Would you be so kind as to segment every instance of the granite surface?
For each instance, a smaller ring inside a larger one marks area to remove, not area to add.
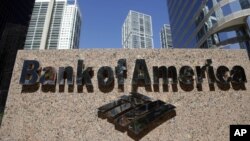
[[[192,49],[188,50],[182,49],[173,49],[169,50],[157,49],[143,49],[139,50],[135,49],[85,49],[83,50],[60,50],[32,51],[19,51],[17,57],[7,101],[5,112],[0,130],[0,140],[9,141],[52,141],[57,140],[74,141],[97,140],[108,141],[112,140],[117,141],[134,140],[125,132],[121,132],[115,129],[113,124],[104,119],[98,118],[97,113],[97,108],[114,100],[123,95],[128,95],[131,90],[131,80],[136,59],[145,59],[146,61],[150,76],[152,81],[153,75],[152,66],[176,66],[179,71],[180,66],[188,65],[192,67],[204,65],[206,59],[213,59],[212,65],[215,69],[219,66],[224,65],[231,68],[236,65],[242,66],[245,70],[248,82],[250,79],[250,66],[249,59],[245,50],[208,50]],[[215,140],[224,141],[229,140],[229,125],[234,124],[250,124],[250,82],[245,84],[246,90],[236,90],[231,87],[226,90],[222,90],[216,85],[213,91],[209,90],[207,79],[204,80],[202,91],[198,91],[195,86],[192,91],[185,91],[178,85],[178,89],[175,93],[169,84],[169,91],[164,91],[160,85],[159,91],[146,91],[144,87],[138,88],[138,92],[153,98],[158,99],[176,106],[176,116],[160,125],[141,138],[141,140],[188,141],[198,140],[207,141]],[[94,73],[92,80],[94,87],[94,91],[89,93],[85,86],[80,93],[75,85],[73,92],[69,92],[67,85],[64,92],[59,92],[59,87],[57,84],[55,92],[44,92],[40,86],[38,90],[34,92],[22,92],[22,87],[19,83],[20,76],[24,60],[39,60],[41,67],[52,66],[56,68],[70,66],[74,67],[74,73],[76,76],[77,59],[83,59],[86,67],[93,67]],[[127,60],[128,77],[125,81],[124,92],[118,90],[117,79],[115,79],[114,88],[111,92],[104,93],[98,89],[97,74],[99,68],[103,66],[110,66],[114,69],[117,65],[117,61],[123,58]]]

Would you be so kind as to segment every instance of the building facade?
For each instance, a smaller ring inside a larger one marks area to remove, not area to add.
[[[23,49],[25,39],[27,30],[27,27],[25,26],[20,25],[16,24],[7,24],[5,28],[3,35],[2,33],[2,38],[0,42],[0,47],[2,52],[3,52],[1,56],[0,57],[0,101],[0,111],[1,113],[1,108],[4,108],[6,100],[8,93],[9,88],[13,70],[16,58],[17,51],[20,49]]]
[[[30,18],[30,14],[31,15],[35,0],[4,0],[0,1],[0,39],[1,40],[3,34],[6,26],[9,23],[16,24],[26,26],[28,26]]]
[[[34,50],[42,49],[40,50],[47,49],[74,49],[79,48],[79,42],[81,22],[81,17],[79,8],[76,0],[36,0],[31,19],[26,40],[24,49],[36,49]]]
[[[229,49],[238,48],[249,48],[249,25],[250,21],[248,17],[249,17],[250,13],[250,0],[204,0],[200,1],[174,0],[167,0],[170,20],[172,33],[173,45],[179,48],[231,48]]]
[[[128,14],[122,27],[122,44],[123,48],[154,48],[153,41],[152,21],[151,17],[152,16],[130,10]]]
[[[16,58],[16,54],[19,49],[23,49],[24,47],[25,38],[27,33],[27,29],[34,4],[35,0],[1,0],[0,3],[0,58],[0,125],[1,123],[1,114],[4,110],[5,104],[9,89],[9,87],[12,75],[12,72]]]
[[[171,30],[170,25],[166,24],[165,23],[161,30],[160,34],[161,48],[165,48],[170,49],[168,48],[173,48],[172,38],[171,34]]]

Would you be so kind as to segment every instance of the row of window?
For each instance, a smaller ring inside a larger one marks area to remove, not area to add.
[[[218,21],[224,16],[226,16],[238,11],[245,9],[250,8],[250,1],[248,0],[238,0],[227,4],[222,7],[214,12],[208,19],[203,26],[199,31],[197,34],[197,42],[204,37],[211,27],[212,28],[216,23],[217,25],[217,21]],[[195,24],[199,25],[199,22],[201,22],[206,14],[207,13],[202,12],[200,16],[201,17],[197,23]],[[217,42],[217,40],[221,40],[214,37],[213,37],[212,41],[215,42]],[[208,7],[206,7],[211,9],[212,6]],[[212,43],[211,46],[213,45]],[[208,47],[210,47],[209,45]]]
[[[230,14],[241,10],[246,9],[250,7],[250,3],[249,0],[239,0],[233,1],[225,5],[211,13],[210,17],[207,19],[206,20],[202,28],[200,25],[204,20],[205,17],[208,13],[214,6],[216,4],[222,0],[217,0],[216,2],[212,0],[208,0],[205,6],[202,10],[198,17],[196,17],[195,22],[195,24],[194,25],[192,20],[189,20],[189,22],[183,22],[181,26],[179,25],[180,28],[178,30],[173,36],[174,41],[178,40],[177,44],[180,44],[176,46],[178,46],[183,43],[188,44],[189,44],[190,47],[195,42],[194,39],[191,39],[190,36],[193,32],[197,32],[197,27],[199,27],[200,28],[197,34],[196,38],[196,42],[198,42],[208,31],[211,28],[222,18]],[[181,35],[182,36],[177,36],[177,35]],[[173,29],[173,31],[177,31],[175,30]]]
[[[54,10],[53,8],[54,12],[53,13],[51,25],[48,36],[49,36],[48,39],[47,47],[48,49],[57,48],[58,44],[58,42],[60,31],[61,24],[62,18],[64,7],[64,2],[56,2],[55,6],[54,4]]]
[[[42,35],[44,23],[45,21],[46,12],[47,14],[48,3],[35,3],[35,7],[33,9],[33,13],[31,19],[31,20],[28,31],[27,36],[25,43],[25,49],[33,49],[31,48],[38,49],[40,47],[40,43]]]

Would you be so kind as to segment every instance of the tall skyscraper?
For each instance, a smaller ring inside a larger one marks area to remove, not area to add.
[[[35,50],[39,49],[43,50],[44,49],[72,49],[79,48],[79,42],[81,22],[81,17],[79,8],[77,4],[77,0],[36,0],[31,19],[26,40],[24,49],[35,49]]]
[[[6,26],[0,42],[0,46],[2,54],[0,57],[0,113],[1,111],[1,107],[4,107],[6,100],[8,92],[11,79],[12,73],[16,58],[17,51],[20,49],[23,49],[26,33],[27,27],[21,25],[13,24],[7,24]]]
[[[26,26],[28,26],[30,18],[31,13],[34,5],[35,0],[1,0],[0,3],[0,40],[1,40],[3,34],[6,26],[6,24],[10,23],[15,24]]]
[[[122,44],[123,48],[154,48],[153,41],[152,21],[151,17],[152,16],[130,10],[123,25],[122,30]]]
[[[199,0],[195,1],[181,0],[167,0],[171,26],[173,43],[174,47],[185,48],[244,48],[249,48],[249,35],[250,31],[249,28],[250,22],[249,18],[250,12],[250,0]]]
[[[161,28],[160,36],[161,44],[161,48],[173,48],[172,38],[171,34],[171,30],[170,25],[166,24],[165,23],[162,29]]]
[[[28,26],[30,19],[35,0],[1,0],[0,3],[0,116],[4,109],[7,96],[8,92],[13,69],[16,57],[17,50],[19,49],[23,49]],[[0,118],[0,124],[1,122],[1,116]]]

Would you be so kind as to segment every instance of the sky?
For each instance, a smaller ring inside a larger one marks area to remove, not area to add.
[[[167,8],[167,4],[166,0],[77,0],[80,7],[82,19],[81,33],[80,40],[80,48],[122,48],[121,39],[122,26],[125,19],[129,11],[132,10],[151,15],[152,19],[153,31],[154,48],[160,48],[160,30],[164,24],[169,24],[169,21]]]

